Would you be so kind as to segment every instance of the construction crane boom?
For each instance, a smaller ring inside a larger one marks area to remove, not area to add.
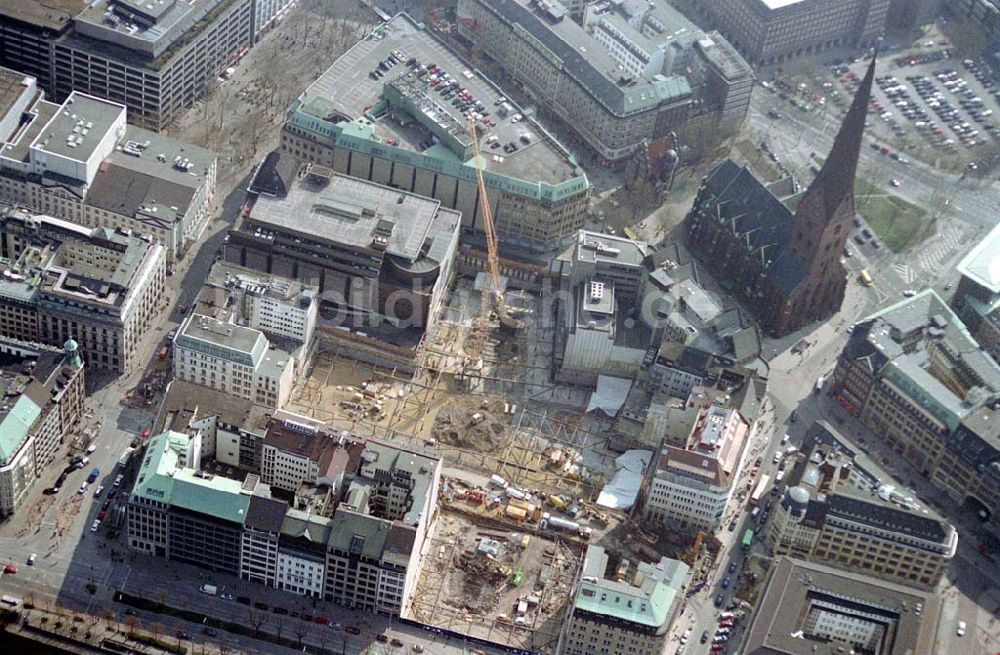
[[[498,256],[497,239],[491,208],[488,198],[484,181],[476,125],[474,120],[470,120],[468,126],[473,145],[474,165],[487,244],[487,268],[492,289],[486,289],[484,284],[483,295],[485,299],[491,294],[498,314],[502,311],[504,303],[500,280]],[[484,300],[483,319],[487,318],[490,308],[484,304],[488,301]]]

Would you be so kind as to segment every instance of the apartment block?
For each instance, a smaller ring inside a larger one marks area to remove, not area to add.
[[[957,550],[958,534],[954,528],[910,492],[891,483],[891,477],[864,454],[858,451],[827,423],[819,422],[809,429],[800,454],[796,456],[788,480],[788,487],[767,528],[767,540],[774,554],[821,561],[901,584],[931,588],[936,586]]]
[[[674,0],[674,5],[686,12],[691,19],[717,29],[755,66],[770,66],[835,48],[865,48],[874,46],[885,30],[891,0]]]
[[[281,153],[344,174],[438,200],[443,208],[460,211],[465,232],[482,232],[484,221],[474,166],[481,166],[495,225],[503,245],[546,251],[560,247],[582,227],[589,208],[590,184],[574,155],[536,120],[511,100],[507,92],[406,14],[398,14],[379,28],[377,39],[361,41],[343,55],[291,105],[282,133]],[[482,156],[474,160],[473,138]],[[394,52],[405,56],[390,66]]]
[[[842,406],[860,419],[865,426],[951,496],[956,503],[967,504],[990,520],[989,528],[1000,531],[1000,518],[995,511],[1000,496],[1000,366],[983,350],[960,319],[932,289],[886,308],[857,323],[835,367],[832,388]]]
[[[0,341],[0,355],[7,363],[0,372],[0,387],[3,400],[0,410],[0,516],[7,517],[21,508],[30,490],[47,465],[56,457],[69,432],[84,414],[85,388],[84,366],[75,342],[67,340],[62,351],[5,339]]]
[[[60,347],[71,339],[76,341],[88,366],[126,372],[146,362],[138,361],[138,342],[160,309],[166,277],[166,259],[163,247],[123,231],[104,228],[89,228],[48,216],[38,216],[9,207],[0,210],[0,257],[7,259],[9,275],[0,280],[0,331],[6,336]]]
[[[565,639],[561,655],[600,655],[606,653],[634,653],[638,655],[659,655],[665,648],[670,627],[684,602],[684,592],[690,571],[687,565],[677,560],[662,558],[658,564],[640,562],[635,565],[620,558],[612,558],[602,546],[590,545],[587,549],[580,579],[567,613]]]
[[[129,230],[149,237],[164,246],[171,258],[202,233],[214,193],[217,161],[213,152],[127,124],[126,106],[73,91],[61,105],[46,101],[32,79],[6,69],[0,69],[0,84],[11,90],[1,108],[0,137],[4,144],[0,154],[0,199],[87,226]]]

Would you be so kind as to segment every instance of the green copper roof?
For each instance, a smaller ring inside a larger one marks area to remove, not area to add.
[[[151,438],[133,490],[133,496],[142,497],[240,524],[245,522],[251,496],[241,493],[242,484],[238,481],[218,476],[200,477],[199,472],[189,468],[183,468],[179,463],[179,454],[188,448],[189,436],[172,431],[168,431]]]
[[[609,580],[603,577],[609,558],[602,547],[589,546],[584,564],[583,579],[574,603],[577,609],[657,628],[663,626],[670,617],[671,610],[681,599],[680,595],[688,576],[689,568],[681,561],[664,558],[658,564],[640,563],[634,582]]]
[[[41,408],[23,393],[17,400],[14,405],[0,421],[0,462],[6,462],[14,455],[24,442],[32,425],[41,413]]]

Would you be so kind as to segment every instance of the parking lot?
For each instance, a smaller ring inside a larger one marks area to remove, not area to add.
[[[997,104],[994,83],[987,72],[971,59],[966,59],[956,68],[957,62],[949,59],[939,63],[935,60],[924,64],[907,65],[899,73],[880,76],[876,80],[878,89],[874,94],[869,111],[887,123],[894,134],[904,138],[913,131],[926,143],[935,148],[952,154],[962,149],[974,149],[978,146],[994,146],[999,129],[994,117],[994,109]]]

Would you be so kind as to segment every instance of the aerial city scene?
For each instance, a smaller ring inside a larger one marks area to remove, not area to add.
[[[252,655],[1000,655],[1000,0],[0,0],[0,654]]]

